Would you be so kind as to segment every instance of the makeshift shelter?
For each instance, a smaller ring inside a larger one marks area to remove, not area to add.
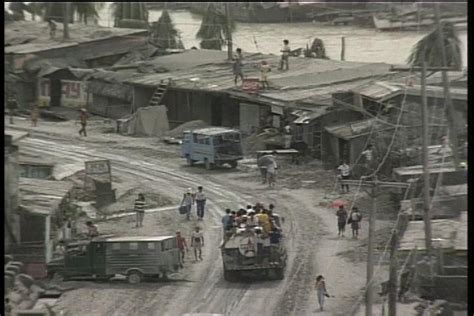
[[[137,111],[131,116],[125,119],[119,120],[118,132],[122,134],[140,136],[162,136],[165,132],[169,130],[169,125],[166,106],[160,105],[161,106],[142,107],[137,109]]]

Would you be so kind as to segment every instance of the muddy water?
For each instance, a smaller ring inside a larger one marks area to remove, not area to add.
[[[393,32],[379,32],[374,29],[369,29],[347,26],[323,26],[312,23],[294,23],[260,24],[237,23],[237,28],[233,36],[234,46],[239,47],[248,52],[257,52],[278,54],[281,47],[282,39],[289,39],[291,48],[294,49],[310,45],[313,39],[317,37],[323,40],[325,45],[327,54],[331,59],[339,60],[341,55],[341,37],[345,37],[346,46],[345,53],[345,60],[364,62],[383,62],[397,64],[404,64],[414,44],[425,35],[427,31]],[[199,47],[199,41],[195,37],[201,22],[201,17],[185,11],[170,11],[171,17],[176,27],[181,34],[181,38],[186,48]],[[106,26],[113,26],[113,20],[110,16],[112,10],[108,7],[101,10],[99,24]],[[459,36],[463,45],[462,50],[463,65],[467,66],[467,31],[460,31]],[[154,10],[149,13],[149,22],[157,21],[162,11]]]

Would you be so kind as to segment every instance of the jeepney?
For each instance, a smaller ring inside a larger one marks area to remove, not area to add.
[[[184,131],[182,149],[182,157],[186,159],[189,166],[191,166],[196,162],[203,162],[208,170],[213,168],[215,166],[221,166],[227,163],[234,169],[237,165],[237,161],[243,159],[243,153],[241,141],[241,133],[237,130],[220,127],[208,127],[199,129]]]
[[[150,277],[165,277],[169,273],[175,272],[180,268],[179,253],[175,236],[135,236],[131,237],[117,237],[67,243],[64,255],[51,260],[47,266],[50,278],[56,274],[66,279],[94,279],[107,280],[117,275],[125,275],[129,283],[139,283],[144,279]]]

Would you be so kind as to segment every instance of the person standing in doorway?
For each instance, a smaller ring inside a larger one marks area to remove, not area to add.
[[[183,199],[181,203],[181,205],[186,207],[186,219],[189,220],[190,220],[191,211],[194,201],[191,188],[188,188],[186,193],[184,194]]]
[[[37,105],[34,103],[32,103],[32,106],[30,114],[31,122],[33,127],[36,127],[37,125],[38,119],[40,114],[38,105]]]
[[[193,247],[194,251],[195,260],[197,263],[198,259],[202,261],[202,248],[204,245],[204,241],[203,234],[198,226],[196,226],[195,231],[192,233],[191,238],[191,247]]]
[[[240,77],[242,84],[244,78],[242,68],[243,66],[242,61],[243,57],[242,54],[242,50],[239,48],[237,48],[236,51],[237,54],[234,57],[233,71],[234,77],[234,84],[237,85],[237,79]]]
[[[353,207],[351,212],[349,215],[348,224],[351,224],[352,233],[352,237],[355,239],[358,239],[358,233],[360,226],[360,224],[359,224],[362,219],[362,216],[360,212],[357,207]]]
[[[141,227],[143,226],[143,222],[145,210],[146,203],[144,195],[141,192],[140,194],[139,192],[138,197],[135,201],[134,205],[134,209],[136,213],[136,227]]]
[[[289,70],[289,58],[291,51],[291,50],[289,46],[289,41],[285,39],[284,41],[283,39],[283,47],[281,50],[282,54],[280,64],[280,70],[283,70],[284,64],[286,70]]]
[[[345,227],[347,221],[348,215],[348,214],[343,205],[340,205],[338,210],[336,213],[338,225],[338,237],[342,236],[343,237],[344,237]]]
[[[266,61],[262,61],[261,63],[260,70],[260,80],[263,89],[268,88],[269,88],[268,77],[268,73],[272,70]]]
[[[324,277],[321,275],[319,275],[316,279],[316,285],[315,285],[317,293],[318,301],[320,307],[320,311],[323,311],[324,309],[324,305],[325,297],[330,297],[326,289],[326,286]]]
[[[181,234],[178,230],[176,233],[176,236],[177,246],[180,252],[180,267],[183,268],[184,261],[185,255],[188,250],[186,240]]]
[[[79,131],[79,135],[84,135],[85,137],[87,136],[86,129],[88,117],[87,109],[83,108],[80,110],[79,121],[81,125],[81,129]]]
[[[206,197],[204,193],[203,192],[203,187],[201,186],[198,187],[198,191],[195,195],[195,198],[197,213],[198,220],[203,220],[205,208],[206,201]]]
[[[343,160],[337,168],[339,175],[338,177],[343,180],[348,180],[350,176],[350,168],[348,164],[344,161]],[[346,189],[347,194],[349,191],[349,185],[340,183],[342,184],[341,185],[342,193],[344,193],[344,189]]]

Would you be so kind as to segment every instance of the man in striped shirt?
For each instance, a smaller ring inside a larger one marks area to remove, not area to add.
[[[139,195],[138,193],[138,198],[135,200],[134,209],[136,213],[136,227],[142,227],[143,225],[143,221],[145,210],[144,210],[146,204],[144,196],[141,192]]]
[[[204,187],[200,186],[198,187],[198,191],[195,195],[195,199],[197,212],[198,220],[203,220],[205,207],[206,199],[206,197],[204,193],[203,192],[203,188]]]

